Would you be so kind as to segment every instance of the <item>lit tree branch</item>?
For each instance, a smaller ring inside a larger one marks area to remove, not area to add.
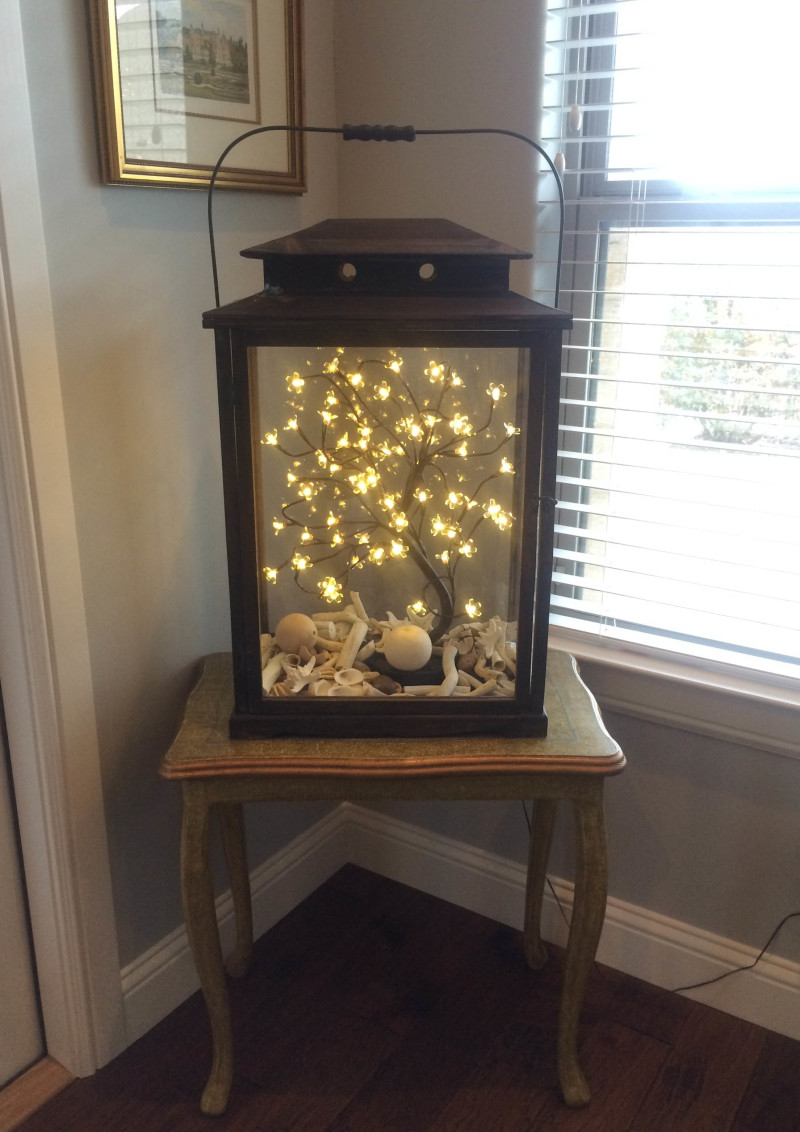
[[[455,579],[460,560],[477,554],[476,534],[488,518],[502,532],[514,525],[512,515],[493,498],[483,498],[489,485],[514,469],[504,456],[497,471],[486,473],[474,487],[469,486],[467,468],[502,451],[519,431],[512,422],[504,422],[499,436],[495,424],[497,404],[505,395],[504,387],[493,384],[486,390],[490,402],[482,424],[475,426],[462,399],[463,381],[449,366],[430,361],[423,372],[435,390],[430,398],[416,395],[402,372],[403,360],[391,352],[388,360],[368,357],[349,369],[341,349],[318,373],[287,375],[289,417],[282,429],[295,434],[303,448],[281,444],[277,429],[266,433],[261,443],[275,448],[287,461],[287,488],[298,496],[280,505],[280,517],[272,520],[276,535],[293,530],[295,545],[278,567],[264,566],[266,579],[276,581],[279,572],[289,569],[298,587],[306,593],[320,592],[327,601],[338,602],[353,570],[409,558],[423,575],[423,594],[434,616],[431,634],[435,639],[448,630],[457,612]],[[314,413],[319,417],[319,442],[309,424]],[[318,581],[319,567],[332,572]],[[441,464],[451,464],[451,475]]]

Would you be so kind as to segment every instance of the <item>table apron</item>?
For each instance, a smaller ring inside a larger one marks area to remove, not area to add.
[[[470,801],[514,800],[540,798],[583,800],[602,799],[604,775],[587,776],[554,772],[552,773],[418,776],[401,778],[297,775],[277,776],[220,776],[186,779],[181,782],[185,797],[205,797],[208,804],[225,803],[307,801],[350,801],[355,802],[407,800]]]

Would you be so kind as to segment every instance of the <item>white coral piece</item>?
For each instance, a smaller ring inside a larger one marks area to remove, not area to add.
[[[355,620],[351,626],[346,640],[343,645],[335,660],[336,668],[341,669],[351,668],[368,630],[368,626],[365,621]]]
[[[454,693],[458,682],[458,671],[454,660],[457,654],[457,646],[450,642],[443,647],[442,663],[444,678],[441,684],[429,694],[434,697],[439,696],[443,697],[450,696]]]
[[[283,667],[286,674],[283,683],[291,694],[295,695],[308,685],[319,677],[319,673],[315,671],[315,659],[313,655],[308,662],[302,665],[289,663],[289,657],[285,656],[283,660]]]
[[[273,687],[283,671],[283,662],[285,654],[279,653],[269,659],[262,671],[262,690],[264,695],[269,695]]]
[[[505,665],[503,653],[506,643],[506,636],[507,624],[498,617],[494,617],[482,625],[477,634],[478,643],[486,658],[489,665],[493,666],[497,663]]]

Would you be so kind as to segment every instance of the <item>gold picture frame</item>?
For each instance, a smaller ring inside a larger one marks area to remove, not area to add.
[[[206,188],[219,155],[238,135],[261,126],[297,127],[303,125],[301,0],[90,0],[97,120],[102,180],[107,184]],[[214,182],[217,187],[299,193],[306,189],[303,133],[282,129],[258,134],[237,146]]]

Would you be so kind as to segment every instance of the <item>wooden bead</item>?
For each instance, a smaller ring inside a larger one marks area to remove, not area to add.
[[[421,627],[409,624],[397,626],[389,632],[384,642],[384,654],[388,662],[393,668],[403,671],[412,671],[423,667],[431,657],[432,645],[429,635]]]
[[[318,631],[315,622],[308,616],[298,613],[293,613],[285,616],[279,621],[275,631],[275,639],[282,652],[299,654],[302,648],[313,649],[316,641]]]

